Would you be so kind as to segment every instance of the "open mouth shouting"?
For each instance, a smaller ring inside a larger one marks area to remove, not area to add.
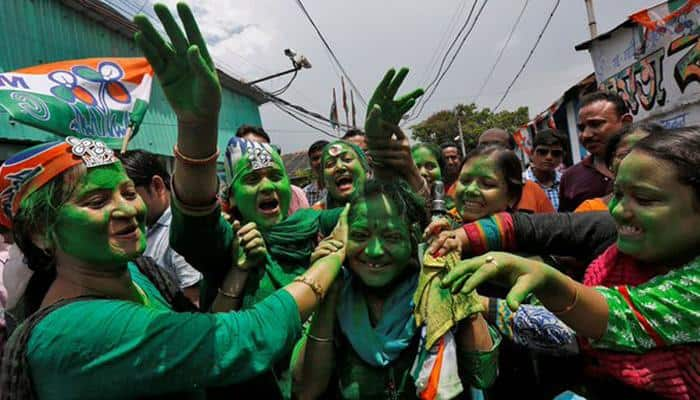
[[[345,195],[352,193],[354,186],[354,179],[353,174],[347,171],[343,171],[336,174],[334,181],[336,187],[339,193]]]
[[[270,195],[263,195],[259,196],[256,205],[257,211],[261,214],[265,216],[275,216],[279,215],[280,211],[280,203],[278,198],[276,194],[272,194]]]

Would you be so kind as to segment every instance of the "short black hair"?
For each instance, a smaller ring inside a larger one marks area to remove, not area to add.
[[[250,133],[257,135],[265,139],[266,143],[271,143],[271,140],[268,134],[264,130],[263,128],[255,126],[244,124],[239,127],[236,132],[235,136],[241,138]]]
[[[362,130],[355,128],[349,130],[343,135],[341,139],[346,140],[353,137],[360,136],[366,136],[364,132]]]
[[[609,102],[613,104],[618,115],[619,118],[629,113],[628,107],[624,100],[618,95],[614,93],[608,92],[598,91],[596,92],[590,93],[583,96],[581,100],[580,108],[582,108],[593,103],[600,101],[604,101]]]
[[[121,161],[128,176],[134,182],[135,186],[149,186],[154,176],[159,176],[163,181],[166,188],[170,191],[170,183],[171,177],[164,165],[156,154],[141,150],[133,150],[123,153],[117,153],[118,157]]]
[[[453,147],[457,148],[459,152],[459,148],[456,143],[455,143],[451,141],[445,141],[444,143],[443,141],[440,145],[441,150],[446,148]]]
[[[322,151],[324,147],[328,144],[329,144],[329,141],[325,140],[318,140],[311,144],[312,145],[308,148],[307,155],[310,155],[309,156],[313,153],[318,151]]]
[[[554,146],[558,145],[564,148],[565,146],[564,138],[553,130],[548,128],[546,128],[537,132],[534,138],[533,143],[533,148],[543,145],[544,146]]]

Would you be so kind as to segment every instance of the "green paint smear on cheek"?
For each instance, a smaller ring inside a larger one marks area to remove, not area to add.
[[[110,191],[113,197],[115,192],[120,190],[120,185],[129,179],[120,163],[112,165],[90,169],[78,185],[76,193],[70,201],[59,209],[53,233],[57,244],[62,251],[82,261],[95,264],[112,264],[126,262],[141,254],[146,248],[145,225],[146,207],[142,200],[129,201],[123,200],[116,202],[112,200],[107,201],[101,208],[91,208],[75,202],[94,191]],[[116,208],[134,215],[139,227],[139,237],[137,243],[125,248],[110,237],[110,218]]]

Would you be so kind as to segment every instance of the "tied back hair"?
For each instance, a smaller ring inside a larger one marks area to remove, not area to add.
[[[675,167],[679,183],[689,186],[693,189],[697,208],[700,209],[700,126],[692,126],[688,127],[665,130],[662,134],[654,135],[650,135],[642,139],[632,147],[632,151],[640,151],[658,159],[668,161]]]

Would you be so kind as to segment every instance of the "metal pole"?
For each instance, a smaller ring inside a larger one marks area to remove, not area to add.
[[[597,30],[597,26],[594,13],[593,4],[593,0],[583,0],[585,1],[587,13],[589,30],[590,32],[591,38],[595,38],[598,35]]]
[[[461,121],[459,118],[458,120],[459,139],[460,143],[462,152],[462,156],[463,158],[466,154],[466,152],[464,140],[462,129]]]
[[[264,77],[247,83],[250,85],[252,85],[263,81],[281,76],[297,71],[301,69],[300,67],[295,66],[294,68],[275,74]]]

